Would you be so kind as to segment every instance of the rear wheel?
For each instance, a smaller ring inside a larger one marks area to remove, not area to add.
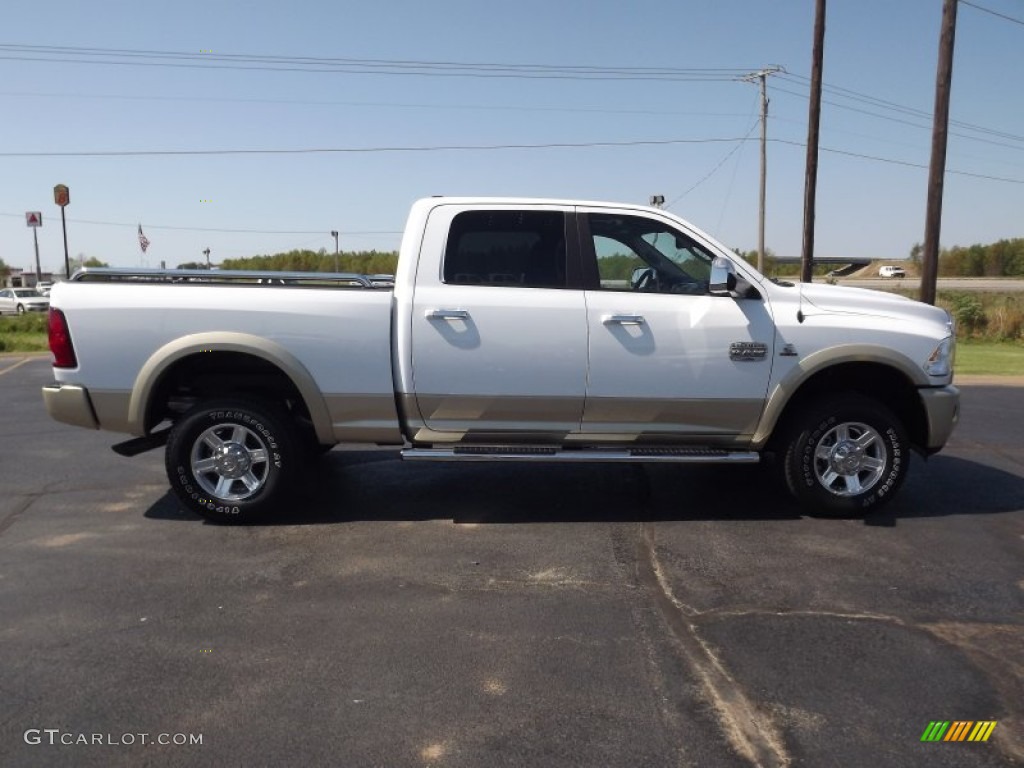
[[[26,312],[24,305],[18,303],[17,308],[17,314],[22,315]]]
[[[283,409],[273,404],[254,400],[224,399],[197,404],[180,419],[169,436],[165,457],[165,466],[172,488],[187,508],[212,521],[224,523],[246,523],[258,519],[278,506],[289,491],[297,472],[301,454],[295,437],[293,422]]]
[[[810,511],[831,516],[861,516],[881,507],[893,497],[905,479],[909,466],[909,446],[906,431],[900,420],[887,408],[874,400],[852,392],[832,395],[815,402],[795,417],[788,434],[783,469],[788,488],[801,504]]]

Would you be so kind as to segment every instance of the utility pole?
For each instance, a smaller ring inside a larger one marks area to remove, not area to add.
[[[938,59],[931,156],[929,173],[924,242],[922,256],[922,275],[920,291],[920,301],[930,304],[935,304],[939,245],[948,129],[948,122],[957,8],[957,0],[944,0]]]
[[[207,269],[211,269],[210,258],[211,249],[208,247],[202,251],[206,259]]]
[[[816,190],[821,98],[821,92],[826,6],[826,0],[816,0],[811,83],[805,180],[804,222],[801,264],[801,282],[808,283],[812,281],[814,250]]]
[[[748,82],[752,82],[756,79],[760,81],[761,105],[760,167],[760,185],[758,243],[758,271],[764,272],[765,243],[766,175],[766,126],[768,106],[769,102],[766,90],[766,80],[767,76],[783,70],[780,66],[773,66],[745,76],[741,79]]]
[[[68,251],[66,222],[65,215],[65,209],[69,202],[69,188],[65,185],[59,184],[54,187],[54,196],[55,204],[61,208],[61,214],[64,249],[65,271],[66,278],[70,279],[70,265]]]
[[[36,227],[32,227],[34,242],[35,266],[36,286],[42,281],[42,279],[37,232],[38,228]]]
[[[336,230],[332,230],[330,234],[334,238],[335,242],[334,272],[337,273],[339,272],[339,243],[338,245],[339,232]]]

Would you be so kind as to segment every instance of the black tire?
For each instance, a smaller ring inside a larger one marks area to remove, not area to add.
[[[860,517],[875,511],[893,498],[903,482],[909,469],[910,455],[907,433],[901,421],[887,408],[873,399],[851,392],[844,392],[824,397],[801,409],[790,421],[782,469],[788,489],[808,512],[833,517]]]
[[[221,399],[200,403],[183,415],[172,430],[166,446],[165,465],[170,484],[185,507],[214,522],[236,524],[256,521],[283,504],[297,475],[303,452],[296,438],[294,423],[284,409],[270,403],[248,399]]]
[[[24,306],[24,305],[19,304],[18,306],[17,304],[17,310],[16,310],[18,315],[22,315],[25,314],[26,310]]]

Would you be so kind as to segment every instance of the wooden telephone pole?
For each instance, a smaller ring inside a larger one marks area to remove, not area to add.
[[[756,78],[760,83],[761,105],[760,165],[760,180],[758,246],[758,271],[763,273],[764,269],[765,245],[766,178],[766,138],[767,116],[769,101],[767,97],[766,84],[767,76],[783,70],[780,66],[773,66],[747,75],[741,79],[752,83]]]
[[[809,113],[806,163],[803,236],[801,262],[801,282],[812,282],[814,248],[814,235],[819,134],[824,41],[826,6],[826,0],[816,0],[816,4]]]
[[[935,304],[939,244],[948,129],[948,122],[957,8],[957,0],[944,0],[936,83],[936,89],[931,156],[929,174],[925,229],[922,257],[922,274],[920,292],[920,301],[931,304]]]

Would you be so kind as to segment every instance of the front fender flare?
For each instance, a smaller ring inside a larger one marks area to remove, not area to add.
[[[851,363],[869,363],[886,366],[902,374],[916,387],[933,386],[924,370],[907,356],[891,348],[872,344],[844,344],[817,351],[809,355],[790,371],[769,392],[765,409],[752,440],[752,445],[757,448],[763,447],[775,429],[787,405],[804,384],[817,374],[836,365]]]

